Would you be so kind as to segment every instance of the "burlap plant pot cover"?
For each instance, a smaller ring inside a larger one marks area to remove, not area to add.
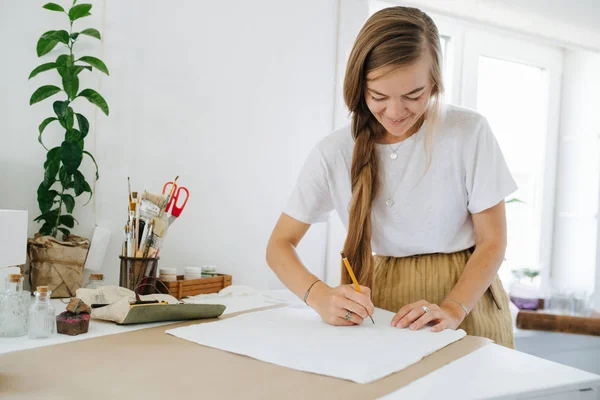
[[[28,252],[30,263],[30,280],[32,292],[39,286],[47,286],[52,291],[51,298],[59,298],[74,297],[77,289],[83,285],[83,270],[89,247],[89,239],[73,235],[69,236],[65,241],[61,241],[51,236],[37,236],[28,240]]]

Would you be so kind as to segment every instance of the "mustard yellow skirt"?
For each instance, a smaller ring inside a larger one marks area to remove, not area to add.
[[[373,288],[372,293],[375,306],[395,313],[404,305],[424,299],[430,303],[439,304],[454,287],[461,275],[471,254],[471,250],[465,250],[455,253],[445,254],[441,253],[397,258],[398,257],[375,256],[375,266]],[[472,310],[459,327],[469,335],[485,337],[491,339],[496,343],[505,347],[514,348],[512,320],[508,304],[509,299],[497,275],[491,286],[480,299]]]

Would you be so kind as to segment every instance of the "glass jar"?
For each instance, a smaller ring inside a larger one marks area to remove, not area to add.
[[[100,287],[105,285],[104,280],[103,274],[91,274],[89,278],[88,282],[84,287],[84,288],[89,289],[96,289]]]
[[[29,310],[29,326],[28,335],[30,339],[40,339],[47,338],[54,335],[56,331],[56,318],[54,306],[50,302],[50,298],[52,291],[46,286],[38,286],[36,291],[34,293],[35,299]]]
[[[26,335],[28,330],[28,297],[23,294],[23,276],[20,274],[10,274],[6,279],[6,287],[5,292],[1,294],[0,305],[0,336],[5,337],[17,337]]]

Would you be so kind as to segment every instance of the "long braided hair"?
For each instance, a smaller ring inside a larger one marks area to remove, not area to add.
[[[343,90],[345,103],[352,116],[352,134],[355,142],[351,168],[351,183],[352,195],[349,211],[349,226],[344,248],[345,254],[351,264],[360,284],[372,287],[374,266],[371,245],[372,230],[371,219],[372,203],[378,192],[380,185],[378,174],[379,167],[374,144],[384,136],[385,130],[372,114],[365,101],[366,79],[368,72],[384,67],[409,65],[419,59],[424,52],[430,52],[432,61],[430,101],[426,113],[428,121],[434,121],[426,127],[425,144],[429,166],[433,131],[441,114],[443,86],[442,79],[442,52],[438,30],[431,18],[419,9],[406,7],[390,7],[382,10],[371,16],[359,32],[350,55],[346,71]],[[351,280],[346,270],[342,264],[342,284],[349,284]],[[426,116],[422,116],[416,123],[422,124]]]

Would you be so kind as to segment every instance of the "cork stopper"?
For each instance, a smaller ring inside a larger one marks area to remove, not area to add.
[[[47,293],[49,289],[48,290],[48,286],[37,286],[37,292],[42,293]]]
[[[89,280],[102,280],[103,278],[103,274],[97,273],[92,273],[94,274],[90,274],[90,276]]]
[[[12,283],[19,282],[19,281],[22,277],[22,274],[9,274],[8,277],[8,281]]]

